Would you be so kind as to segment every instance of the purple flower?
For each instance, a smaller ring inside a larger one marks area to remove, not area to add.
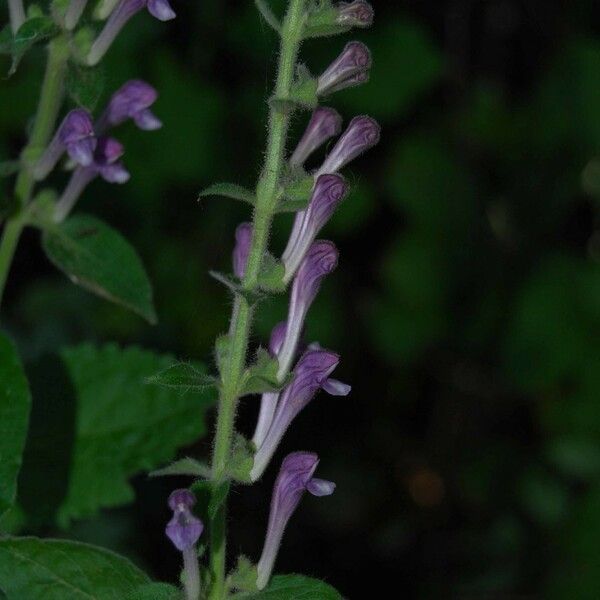
[[[169,3],[168,0],[121,0],[111,13],[104,27],[92,46],[87,59],[87,63],[91,66],[96,65],[104,55],[120,31],[129,20],[131,18],[145,6],[151,15],[162,21],[167,21],[172,19],[176,16]]]
[[[203,523],[196,517],[192,514],[191,509],[197,501],[195,497],[188,489],[178,489],[171,493],[168,502],[169,506],[173,511],[173,516],[166,527],[165,532],[177,549],[183,552],[192,548],[197,542],[203,530]]]
[[[115,126],[131,118],[140,129],[147,130],[155,130],[162,126],[161,121],[153,114],[149,108],[157,99],[158,93],[150,84],[140,80],[130,80],[113,94],[107,107],[95,126],[97,131],[101,133],[111,126]]]
[[[261,397],[258,420],[252,440],[256,448],[260,447],[264,439],[271,424],[279,396],[279,392],[264,392]],[[272,357],[276,357],[278,354],[284,341],[287,328],[287,321],[282,321],[275,326],[271,333],[269,344],[269,352]]]
[[[348,191],[348,186],[340,175],[332,174],[326,174],[318,176],[307,210],[297,212],[296,218],[288,244],[282,256],[285,269],[284,282],[290,281],[318,233],[330,218]]]
[[[245,272],[252,239],[252,224],[245,222],[237,226],[235,233],[235,244],[232,257],[233,261],[233,268],[235,276],[239,279],[243,279]]]
[[[351,161],[378,143],[380,136],[380,126],[375,120],[368,116],[358,116],[353,118],[346,130],[339,139],[315,175],[315,177],[325,173],[334,173],[340,170]]]
[[[87,5],[87,0],[71,0],[65,14],[64,22],[66,29],[70,31],[74,29],[76,26]]]
[[[71,211],[84,189],[95,177],[99,175],[108,182],[122,184],[129,180],[130,175],[119,160],[124,151],[122,144],[112,137],[99,137],[94,155],[93,162],[89,166],[76,168],[55,207],[54,222],[62,222]]]
[[[317,84],[317,95],[329,94],[342,89],[356,85],[365,81],[371,66],[371,56],[369,50],[362,42],[354,41],[347,44],[340,55],[329,66],[318,79]],[[357,79],[360,74],[361,78]]]
[[[337,7],[338,12],[337,21],[339,24],[351,27],[370,27],[372,24],[374,16],[374,12],[372,6],[367,2],[363,0],[358,0],[351,2],[341,2]]]
[[[303,135],[289,161],[289,164],[294,167],[301,166],[311,154],[328,140],[341,132],[342,120],[341,116],[334,109],[327,107],[318,107],[314,111]]]
[[[86,167],[92,164],[97,142],[95,135],[91,115],[84,109],[73,109],[66,115],[50,143],[34,167],[34,177],[38,180],[44,179],[55,166],[66,150],[72,160],[79,165]]]
[[[295,452],[288,455],[284,460],[274,486],[266,536],[262,554],[257,566],[258,575],[256,585],[260,591],[267,585],[271,575],[287,523],[298,506],[305,491],[318,496],[331,495],[336,487],[334,483],[312,478],[319,461],[317,454],[306,452]]]
[[[320,240],[313,243],[308,250],[300,266],[293,282],[288,313],[286,336],[278,354],[279,366],[278,376],[281,381],[289,371],[291,364],[294,360],[306,315],[318,291],[323,278],[334,270],[337,264],[338,254],[336,247],[332,242]]]
[[[254,463],[250,475],[252,481],[259,479],[269,463],[288,427],[296,416],[312,399],[339,363],[339,356],[331,351],[321,349],[306,351],[299,360],[294,370],[292,380],[281,393],[272,421],[264,440],[258,449],[254,457]]]

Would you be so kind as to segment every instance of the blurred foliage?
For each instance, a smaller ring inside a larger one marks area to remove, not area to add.
[[[353,599],[371,590],[365,573],[377,572],[405,597],[434,598],[464,595],[526,593],[548,598],[595,598],[600,584],[600,162],[600,10],[591,0],[562,3],[509,0],[391,3],[378,1],[376,27],[360,36],[372,49],[374,65],[370,84],[337,94],[329,102],[349,118],[367,112],[383,122],[382,144],[350,169],[354,190],[325,232],[339,243],[342,259],[311,312],[306,335],[342,352],[341,377],[355,388],[348,399],[319,398],[291,429],[281,452],[305,447],[320,452],[322,475],[337,482],[339,491],[326,503],[306,501],[287,530],[278,568],[322,577]],[[165,128],[145,135],[127,124],[118,131],[133,180],[123,188],[95,182],[81,203],[81,210],[96,214],[133,240],[154,283],[159,324],[153,328],[122,310],[68,286],[43,258],[35,232],[24,237],[7,294],[7,325],[28,363],[61,346],[82,341],[136,343],[186,359],[212,360],[212,341],[226,329],[231,301],[207,273],[209,268],[228,271],[235,224],[248,216],[248,207],[219,198],[196,198],[199,191],[215,181],[232,181],[251,188],[260,168],[264,143],[266,104],[275,58],[275,37],[248,1],[205,0],[195,3],[174,2],[179,17],[166,29],[145,15],[136,16],[107,57],[104,91],[98,105],[129,77],[144,77],[161,91],[156,110]],[[133,508],[104,512],[98,521],[79,521],[61,535],[114,547],[154,570],[155,577],[175,581],[178,560],[162,538],[166,494],[178,481],[139,480],[133,480],[138,495]],[[14,77],[0,86],[0,146],[0,161],[15,158],[35,104],[42,55],[37,49],[25,57]],[[262,485],[235,490],[231,518],[232,548],[255,558],[262,544],[273,472],[269,471]],[[346,42],[331,39],[307,44],[304,59],[317,74]],[[262,307],[255,334],[257,344],[285,312],[284,299]],[[279,218],[272,237],[276,249],[284,246],[290,215]],[[241,427],[250,430],[256,408],[251,400],[241,410]],[[208,453],[207,441],[187,453]],[[296,119],[294,135],[301,133],[305,118]]]

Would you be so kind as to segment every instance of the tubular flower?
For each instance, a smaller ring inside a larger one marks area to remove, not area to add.
[[[63,221],[70,212],[85,188],[98,175],[108,182],[122,184],[129,180],[130,175],[119,160],[124,151],[122,144],[112,137],[100,137],[98,141],[92,164],[86,167],[79,167],[75,169],[61,197],[56,204],[54,216],[55,223]]]
[[[306,452],[295,452],[288,455],[284,460],[274,486],[266,536],[261,557],[257,565],[258,575],[256,585],[260,591],[267,585],[274,567],[279,548],[288,522],[298,506],[305,491],[317,496],[324,496],[332,494],[335,489],[335,483],[312,477],[318,465],[319,460],[317,454]]]
[[[314,111],[303,135],[295,149],[288,163],[293,167],[301,166],[312,153],[327,141],[341,132],[342,120],[341,116],[334,109],[327,107],[318,107]]]
[[[38,180],[44,179],[56,165],[66,150],[72,160],[80,166],[86,167],[92,164],[97,142],[94,131],[91,115],[83,109],[73,109],[66,115],[50,143],[34,167],[33,176]]]
[[[284,282],[290,281],[317,235],[333,214],[339,204],[347,194],[348,186],[341,175],[331,174],[325,174],[318,177],[307,209],[297,214],[298,226],[294,227],[287,246],[282,256],[285,269]]]
[[[279,365],[278,378],[282,381],[288,372],[295,356],[306,315],[319,289],[321,282],[325,276],[333,271],[337,265],[338,252],[334,244],[329,241],[319,240],[312,243],[297,272],[292,286],[285,339],[278,354]]]
[[[239,224],[235,232],[235,244],[232,256],[233,268],[234,274],[238,279],[242,279],[244,276],[247,264],[252,238],[252,224],[247,222]]]
[[[138,12],[146,7],[150,14],[161,21],[167,21],[172,19],[176,16],[168,1],[169,0],[121,0],[111,13],[104,27],[92,46],[87,59],[87,63],[91,66],[96,65],[104,55],[118,34],[128,21]]]
[[[149,107],[157,100],[158,93],[150,84],[140,80],[131,80],[126,83],[113,94],[106,109],[96,124],[96,128],[99,133],[103,133],[108,128],[117,125],[131,118],[141,130],[154,130],[161,127],[162,123],[152,112]]]
[[[183,552],[195,546],[204,528],[203,522],[192,514],[191,509],[197,501],[195,497],[188,489],[178,489],[171,493],[168,502],[169,506],[173,512],[173,516],[167,525],[165,531],[167,536],[178,550]]]
[[[285,389],[281,392],[272,421],[264,440],[254,456],[254,464],[250,474],[252,482],[258,480],[266,468],[290,424],[299,412],[306,407],[339,363],[339,355],[327,350],[320,349],[306,351],[299,360],[294,370],[292,380]]]
[[[372,6],[367,2],[363,0],[358,0],[351,2],[341,2],[337,7],[338,12],[337,21],[340,25],[345,25],[353,27],[369,27],[373,24],[374,12]]]
[[[371,55],[369,50],[366,45],[357,41],[353,41],[348,43],[340,54],[319,77],[317,83],[317,95],[329,94],[365,82],[368,78],[368,73],[371,66]]]
[[[378,143],[380,136],[380,126],[375,120],[368,116],[358,116],[353,118],[345,132],[339,139],[315,175],[317,178],[320,174],[337,172],[354,159]]]

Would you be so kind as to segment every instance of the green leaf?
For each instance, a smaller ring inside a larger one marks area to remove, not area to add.
[[[230,489],[230,480],[226,480],[214,485],[213,484],[210,501],[208,507],[208,515],[211,521],[215,519],[218,511],[226,500]]]
[[[101,508],[121,505],[133,501],[133,491],[127,479],[139,471],[149,471],[172,460],[178,448],[190,444],[207,432],[203,414],[215,399],[211,390],[190,394],[144,384],[148,375],[172,363],[172,357],[159,355],[134,347],[123,349],[111,344],[99,348],[86,344],[64,350],[54,371],[63,366],[66,382],[54,391],[55,397],[46,400],[46,404],[57,404],[71,394],[73,429],[72,456],[67,465],[69,471],[64,483],[63,498],[58,511],[58,522],[65,527],[71,519],[93,516]],[[37,487],[30,485],[30,495],[38,500],[44,494],[44,475],[47,469],[47,446],[40,446],[37,458],[31,457],[31,469],[38,472]],[[70,444],[68,440],[53,439],[52,449]],[[36,511],[35,503],[29,512]]]
[[[183,600],[184,597],[182,592],[177,588],[169,584],[163,583],[152,583],[143,585],[129,595],[125,600]]]
[[[173,365],[152,376],[147,379],[147,383],[184,391],[201,391],[208,387],[214,387],[216,382],[215,378],[199,370],[191,364],[182,362]]]
[[[279,367],[277,359],[271,357],[267,351],[262,348],[258,350],[256,361],[246,372],[242,389],[242,395],[251,394],[259,394],[269,392],[277,391],[285,385],[278,381],[277,374]]]
[[[319,580],[300,575],[291,574],[274,576],[267,588],[259,592],[246,595],[246,594],[238,596],[246,600],[342,600],[342,596],[335,589],[324,582]]]
[[[45,40],[52,36],[58,29],[52,19],[46,16],[40,16],[29,19],[23,23],[16,33],[14,37],[11,50],[12,56],[12,62],[9,75],[15,74],[19,63],[27,51],[38,42]]]
[[[50,227],[44,232],[43,245],[45,251],[52,263],[67,274],[72,281],[98,295],[128,308],[143,317],[151,323],[156,323],[156,315],[153,303],[151,286],[138,254],[120,234],[98,219],[87,215],[76,215],[63,223]]]
[[[106,78],[104,70],[99,67],[90,68],[70,63],[66,80],[66,84],[69,95],[76,104],[93,112],[103,91]]]
[[[20,166],[20,161],[2,161],[0,164],[0,178],[7,177],[15,173],[19,170]]]
[[[127,559],[106,550],[89,545],[71,541],[30,538],[8,538],[0,540],[0,586],[9,600],[121,600],[137,588],[149,582],[149,578]]]
[[[285,268],[282,262],[276,259],[272,255],[267,253],[264,257],[259,275],[258,284],[261,289],[266,292],[280,293],[286,290],[286,283],[284,282]]]
[[[257,567],[245,556],[241,554],[238,558],[236,567],[227,578],[227,583],[230,590],[236,590],[256,593]]]
[[[0,54],[11,54],[12,50],[13,40],[12,29],[10,24],[6,24],[0,31]]]
[[[255,196],[253,192],[239,185],[231,183],[215,183],[210,186],[199,193],[199,198],[210,196],[221,196],[245,202],[254,205],[255,201]]]
[[[14,504],[17,485],[17,479],[22,461],[22,455],[27,435],[31,400],[28,384],[18,355],[13,344],[4,334],[0,332],[0,506],[0,517]]]
[[[204,478],[209,478],[211,471],[209,466],[189,457],[187,457],[174,462],[166,467],[154,471],[149,474],[150,477],[166,476],[173,475],[186,475]]]
[[[228,475],[240,482],[247,483],[251,481],[250,475],[254,462],[254,456],[256,449],[253,443],[240,434],[236,433],[233,441],[230,459],[228,465]]]

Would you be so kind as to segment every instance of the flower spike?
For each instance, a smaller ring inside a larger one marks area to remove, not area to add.
[[[339,363],[339,356],[331,351],[320,349],[305,352],[294,369],[292,380],[280,395],[272,422],[265,438],[254,457],[254,463],[250,475],[252,481],[258,480],[264,472],[290,424],[299,412],[307,406]]]
[[[131,118],[141,130],[154,130],[161,127],[162,123],[151,111],[149,107],[157,100],[158,93],[150,84],[140,80],[131,80],[126,83],[113,94],[106,109],[96,124],[96,128],[99,133],[103,133],[106,129],[117,125]]]
[[[169,3],[168,0],[121,0],[111,13],[104,27],[92,46],[88,55],[87,60],[88,65],[93,66],[99,62],[106,52],[118,34],[128,21],[145,6],[152,16],[162,21],[172,20],[176,16]]]
[[[365,75],[368,76],[368,72],[371,66],[371,55],[369,50],[363,43],[356,41],[348,43],[336,60],[334,60],[318,79],[317,86],[317,94],[322,95],[329,94],[339,90],[359,84],[366,80]],[[356,76],[360,76],[358,80]]]
[[[79,165],[86,167],[93,163],[93,155],[97,145],[91,115],[84,109],[73,109],[66,115],[50,143],[34,167],[33,173],[36,180],[43,180],[56,165],[66,150],[72,160]]]
[[[290,166],[295,167],[301,166],[311,154],[328,140],[341,132],[342,119],[338,112],[331,108],[327,107],[318,107],[314,111],[303,135],[289,161]]]
[[[284,460],[274,486],[271,503],[267,532],[261,557],[257,565],[258,576],[256,583],[259,590],[264,589],[269,582],[286,526],[299,504],[305,491],[317,496],[323,496],[332,494],[335,488],[335,483],[312,478],[320,460],[316,454],[308,452],[295,452],[288,455]]]

